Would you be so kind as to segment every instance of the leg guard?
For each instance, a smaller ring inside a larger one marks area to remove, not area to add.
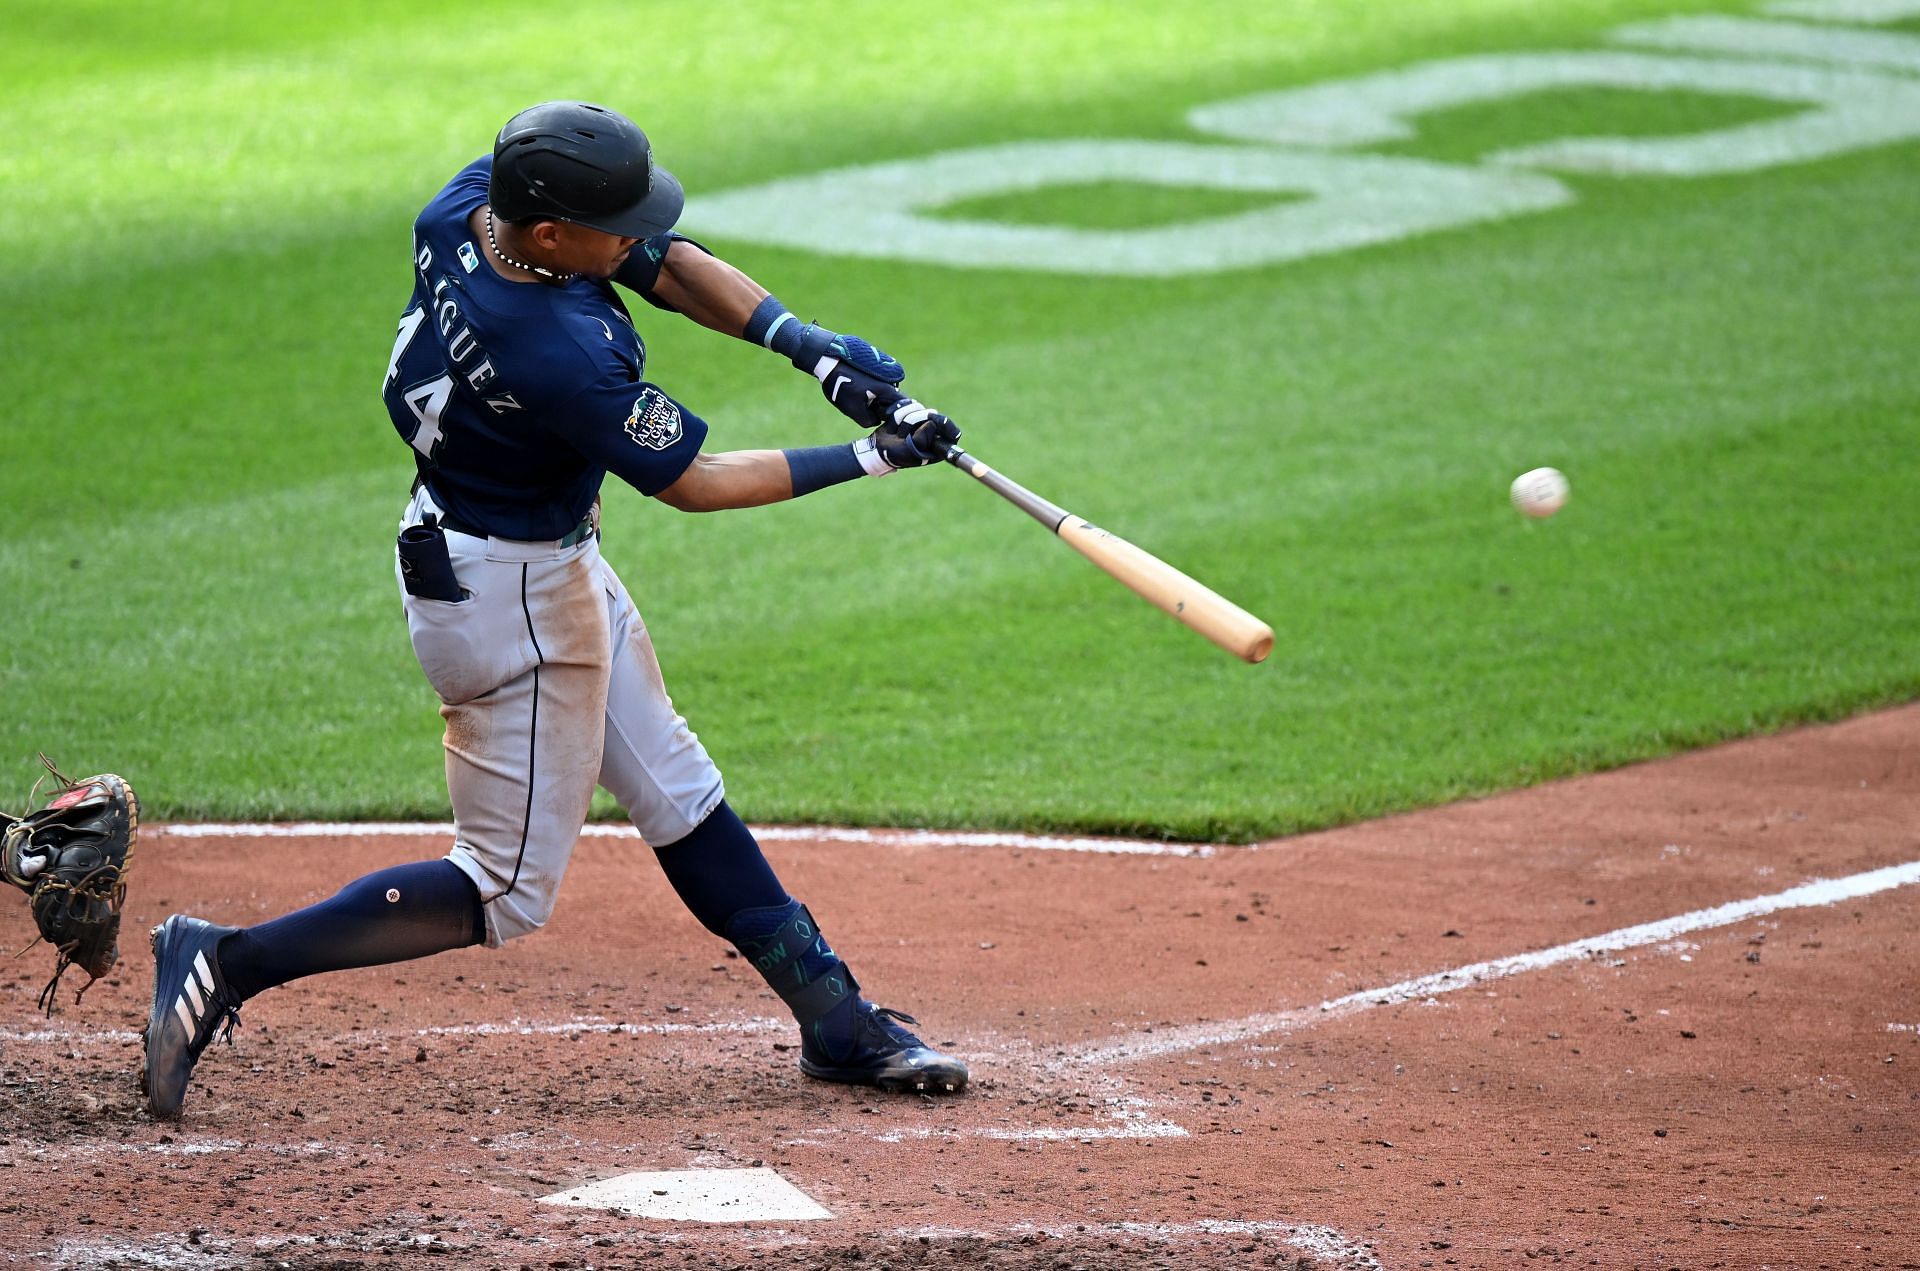
[[[741,910],[728,921],[726,934],[788,1006],[801,1026],[804,1042],[830,1052],[844,1050],[853,1036],[846,1007],[858,999],[858,985],[843,961],[831,950],[805,906],[795,900],[782,907]]]
[[[793,1012],[802,1029],[800,1068],[806,1075],[835,1082],[875,1086],[889,1090],[952,1093],[965,1089],[969,1073],[964,1062],[928,1047],[903,1025],[916,1023],[910,1016],[865,1002],[850,971],[822,937],[809,911],[796,901],[785,906],[741,911],[729,921],[727,934]]]

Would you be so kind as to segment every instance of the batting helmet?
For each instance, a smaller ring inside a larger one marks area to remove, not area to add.
[[[533,106],[511,117],[496,139],[488,199],[496,215],[510,221],[541,217],[563,220],[617,236],[645,238],[664,232],[674,224],[683,209],[684,193],[676,177],[654,165],[649,139],[630,119],[603,106],[560,100]]]

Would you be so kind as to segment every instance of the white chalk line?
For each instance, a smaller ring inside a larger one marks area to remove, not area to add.
[[[1248,1016],[1241,1020],[1131,1033],[1074,1048],[1050,1066],[1091,1067],[1249,1040],[1275,1032],[1290,1031],[1312,1021],[1438,995],[1604,953],[1660,944],[1685,935],[1789,909],[1827,906],[1920,882],[1920,862],[1909,862],[1832,880],[1818,879],[1778,893],[1725,904],[1570,942],[1544,950],[1458,967],[1321,1002],[1317,1006]],[[651,1025],[578,1020],[558,1024],[484,1023],[415,1030],[415,1035],[520,1033],[725,1031],[756,1032],[786,1027],[781,1021],[759,1018],[742,1021]],[[18,1041],[128,1040],[139,1035],[123,1032],[87,1034],[48,1029],[0,1034],[0,1038]]]
[[[873,830],[827,827],[753,826],[752,833],[763,842],[821,842],[906,847],[1008,848],[1115,855],[1138,855],[1204,858],[1213,856],[1217,849],[1212,845],[1085,837],[1060,837],[1011,833],[917,830]],[[283,824],[255,823],[172,824],[153,827],[157,832],[180,838],[263,838],[410,837],[451,838],[456,830],[452,822],[300,822]],[[581,838],[608,838],[641,841],[632,825],[593,823],[582,827]]]
[[[891,1230],[887,1235],[901,1242],[1017,1239],[1025,1235],[1061,1239],[1112,1236],[1173,1242],[1208,1236],[1276,1238],[1305,1253],[1360,1271],[1383,1271],[1369,1246],[1331,1227],[1315,1224],[1242,1220],[1180,1223],[1092,1222],[1070,1226],[1023,1223],[994,1228],[929,1225]],[[59,1246],[60,1265],[72,1267],[237,1267],[244,1263],[237,1249],[244,1244],[257,1255],[290,1248],[370,1249],[336,1237],[294,1236],[275,1238],[256,1236],[249,1241],[203,1237],[197,1240],[183,1233],[159,1233],[143,1242],[113,1239],[88,1242],[68,1239]],[[426,1233],[413,1233],[406,1243],[413,1249],[443,1255],[461,1251]],[[680,1243],[679,1233],[650,1229],[637,1233],[649,1246]],[[766,1244],[751,1231],[742,1231],[745,1245]],[[778,1243],[785,1247],[796,1242],[784,1234]]]
[[[331,1145],[323,1142],[279,1143],[225,1139],[191,1139],[182,1141],[147,1143],[121,1142],[62,1142],[35,1146],[0,1158],[65,1161],[72,1159],[132,1155],[178,1156],[209,1156],[242,1153],[251,1153],[278,1158],[301,1157],[341,1157],[359,1149],[344,1145]]]
[[[1795,908],[1822,907],[1920,882],[1920,861],[1830,880],[1815,880],[1787,890],[1588,937],[1540,951],[1471,964],[1332,999],[1312,1007],[1246,1017],[1238,1021],[1130,1034],[1069,1051],[1046,1062],[1044,1068],[1070,1067],[1076,1071],[1244,1041],[1381,1006],[1428,999],[1460,989],[1601,954],[1673,942],[1677,937]],[[1189,1132],[1174,1122],[1148,1119],[1139,1101],[1111,1101],[1118,1124],[1080,1127],[980,1127],[956,1131],[924,1128],[895,1129],[871,1136],[882,1143],[951,1135],[995,1140],[1091,1142],[1101,1140],[1185,1137]],[[589,1019],[550,1024],[494,1023],[432,1027],[391,1036],[502,1035],[545,1035],[578,1032],[625,1033],[753,1033],[786,1029],[786,1022],[767,1018],[696,1023],[636,1024]],[[76,1041],[84,1035],[46,1029],[1,1035],[17,1040]],[[233,1150],[225,1146],[182,1146],[182,1152]],[[1889,1032],[1905,1031],[1913,1025],[1888,1023]],[[349,1037],[366,1039],[390,1034],[362,1032]],[[138,1034],[111,1033],[122,1040]]]
[[[1033,1234],[1058,1239],[1110,1235],[1177,1240],[1209,1235],[1278,1237],[1296,1248],[1320,1257],[1343,1260],[1345,1266],[1381,1271],[1381,1266],[1367,1246],[1334,1229],[1325,1225],[1252,1220],[1204,1220],[1186,1223],[1090,1222],[1070,1226],[1023,1223],[984,1229],[939,1225],[894,1229],[893,1236],[903,1239],[965,1239],[994,1240]]]
[[[167,1233],[145,1243],[136,1243],[119,1240],[89,1242],[66,1239],[54,1250],[55,1265],[64,1268],[142,1268],[165,1269],[182,1267],[225,1268],[243,1266],[242,1260],[224,1249],[216,1252],[206,1244],[194,1244],[186,1233]]]
[[[362,1029],[327,1037],[322,1044],[362,1044],[454,1036],[565,1036],[577,1034],[654,1035],[704,1034],[761,1034],[793,1031],[793,1021],[764,1017],[693,1022],[640,1023],[585,1019],[546,1023],[533,1023],[517,1020],[433,1026],[411,1029]],[[143,1034],[137,1030],[40,1029],[26,1030],[0,1030],[0,1041],[30,1044],[125,1044],[141,1040]]]
[[[1782,892],[1729,903],[1566,943],[1552,948],[1459,967],[1324,1001],[1312,1007],[1248,1016],[1238,1020],[1126,1034],[1073,1048],[1046,1066],[1082,1070],[1248,1041],[1271,1033],[1292,1031],[1325,1020],[1383,1006],[1430,998],[1488,982],[1602,954],[1662,943],[1688,933],[1716,928],[1789,909],[1823,907],[1920,882],[1920,862],[1910,862],[1831,880],[1817,879]]]
[[[0,1041],[30,1044],[49,1044],[54,1043],[70,1045],[91,1044],[123,1044],[141,1040],[143,1032],[117,1029],[99,1030],[79,1028],[71,1029],[40,1028],[27,1030],[0,1030]]]
[[[282,1251],[320,1249],[387,1255],[410,1252],[435,1254],[442,1264],[458,1265],[457,1260],[444,1256],[466,1251],[434,1234],[391,1229],[387,1240],[351,1240],[338,1235],[256,1235],[224,1238],[207,1232],[160,1232],[140,1242],[111,1238],[89,1241],[64,1239],[55,1252],[56,1264],[63,1268],[194,1268],[198,1271],[258,1266],[263,1259]],[[648,1244],[677,1243],[680,1237],[671,1233],[649,1232]]]
[[[956,1129],[933,1127],[898,1128],[871,1135],[876,1142],[897,1143],[909,1140],[963,1138],[972,1138],[1006,1142],[1049,1141],[1088,1143],[1101,1140],[1184,1138],[1191,1134],[1186,1128],[1169,1121],[1129,1121],[1118,1125],[1075,1127],[979,1127]]]
[[[748,1019],[656,1024],[583,1020],[542,1024],[523,1023],[517,1020],[504,1023],[477,1023],[426,1027],[401,1035],[422,1037],[445,1036],[520,1036],[594,1034],[637,1035],[712,1034],[718,1033],[755,1034],[794,1031],[793,1020],[778,1020],[768,1017],[753,1017]],[[349,1035],[345,1040],[373,1039],[397,1035],[376,1030],[369,1030]]]
[[[1104,1140],[1188,1138],[1191,1132],[1176,1122],[1154,1116],[1164,1105],[1164,1099],[1142,1097],[1128,1093],[1122,1080],[1107,1074],[1102,1074],[1090,1084],[1106,1088],[1112,1092],[1094,1097],[1104,1106],[1108,1124],[1089,1127],[1026,1126],[1017,1128],[1003,1127],[977,1127],[960,1131],[961,1136],[1007,1142],[1054,1141],[1087,1144]],[[883,1134],[880,1141],[900,1141]]]

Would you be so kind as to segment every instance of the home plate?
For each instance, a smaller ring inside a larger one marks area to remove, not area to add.
[[[715,1223],[738,1223],[826,1219],[833,1216],[769,1167],[642,1172],[631,1173],[568,1189],[538,1198],[541,1204],[609,1209],[647,1218]]]

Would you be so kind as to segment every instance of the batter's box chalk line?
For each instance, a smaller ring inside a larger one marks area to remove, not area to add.
[[[1919,860],[1834,879],[1816,879],[1782,892],[1728,903],[1569,942],[1547,949],[1471,964],[1324,1001],[1314,1006],[1220,1022],[1122,1035],[1074,1048],[1046,1065],[1053,1071],[1086,1070],[1245,1042],[1274,1033],[1294,1031],[1328,1019],[1411,1001],[1423,1001],[1476,985],[1607,954],[1671,942],[1685,934],[1719,928],[1785,910],[1824,907],[1920,883]]]
[[[1116,1222],[1075,1224],[1071,1226],[1020,1223],[994,1229],[939,1225],[897,1229],[891,1233],[896,1239],[911,1240],[920,1238],[992,1240],[1033,1235],[1060,1239],[1085,1238],[1091,1236],[1121,1236],[1173,1242],[1203,1236],[1259,1236],[1277,1238],[1302,1251],[1358,1271],[1384,1271],[1368,1246],[1324,1225],[1269,1221],[1233,1220],[1204,1220],[1185,1223]]]

